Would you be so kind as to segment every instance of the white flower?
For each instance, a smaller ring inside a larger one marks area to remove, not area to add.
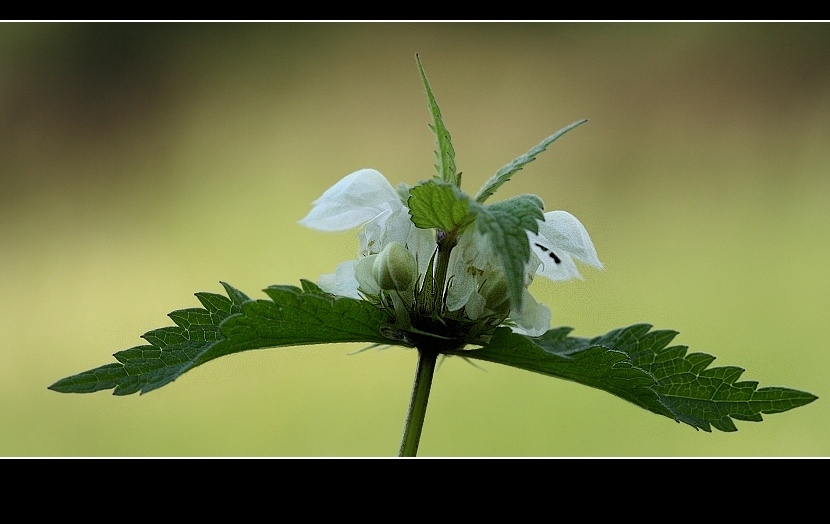
[[[371,283],[371,265],[362,260],[366,257],[373,257],[393,242],[406,246],[416,257],[420,272],[424,271],[436,244],[430,230],[417,229],[410,220],[409,211],[395,190],[381,173],[373,169],[362,169],[348,175],[324,192],[322,196],[313,202],[313,208],[299,223],[308,227],[323,231],[341,231],[361,227],[358,236],[360,244],[357,261],[353,260],[340,263],[335,274],[323,275],[318,283],[323,290],[337,295],[360,298],[359,287],[369,287],[371,292],[378,288]]]
[[[299,223],[323,231],[340,231],[360,227],[358,259],[341,263],[334,274],[322,275],[318,283],[323,290],[337,295],[361,298],[361,294],[377,295],[391,286],[397,291],[404,291],[410,306],[413,296],[411,286],[424,280],[428,264],[437,247],[433,231],[415,227],[410,218],[409,210],[395,190],[381,173],[372,169],[361,169],[345,177],[313,202],[313,209]],[[553,211],[544,214],[544,221],[539,221],[539,234],[527,233],[532,255],[527,264],[521,308],[510,307],[509,300],[498,298],[497,293],[506,294],[505,278],[489,240],[471,227],[461,235],[450,256],[445,293],[445,304],[450,313],[463,311],[466,318],[473,320],[504,319],[506,315],[515,323],[514,330],[532,336],[538,336],[550,329],[551,313],[548,307],[536,301],[527,289],[536,274],[558,281],[582,277],[576,267],[575,259],[597,268],[603,268],[591,240],[583,225],[572,215],[564,211]],[[393,297],[399,308],[404,295],[398,293]],[[390,268],[407,274],[390,273]]]
[[[532,254],[526,267],[525,286],[529,286],[536,274],[541,275],[553,281],[559,281],[582,277],[577,269],[574,258],[599,269],[603,267],[597,256],[594,246],[584,226],[570,213],[563,211],[552,211],[544,214],[544,221],[539,221],[539,234],[527,232]],[[474,319],[487,314],[488,310],[483,308],[485,302],[491,302],[493,298],[484,299],[479,292],[488,292],[486,282],[504,278],[492,263],[492,248],[483,237],[473,232],[463,235],[456,249],[459,255],[454,268],[455,289],[451,286],[448,292],[448,309],[453,310],[464,306],[469,317]],[[548,307],[539,303],[526,288],[523,292],[521,308],[511,308],[509,316],[516,324],[514,330],[532,336],[538,336],[550,329],[551,313]]]
[[[529,292],[527,289],[524,289],[521,309],[512,309],[509,316],[517,323],[513,330],[530,336],[540,336],[550,329],[552,316],[549,308],[543,304],[539,303]]]
[[[365,226],[361,235],[360,256],[379,253],[386,244],[393,241],[405,243],[413,226],[409,218],[408,210],[401,201],[397,193],[382,174],[373,169],[361,169],[345,177],[329,189],[319,198],[313,202],[313,208],[300,224],[323,231],[342,231],[360,226]]]
[[[526,286],[530,284],[534,274],[541,275],[553,281],[559,281],[582,277],[577,269],[574,258],[599,269],[604,268],[597,256],[595,248],[584,226],[571,214],[565,211],[558,210],[544,213],[545,221],[540,221],[538,234],[527,232],[532,252],[531,260],[527,264]],[[513,310],[510,315],[520,330],[531,336],[540,336],[550,328],[551,313],[548,307],[537,302],[525,288],[521,310]]]
[[[528,236],[532,250],[536,256],[539,265],[533,271],[555,281],[567,280],[573,278],[582,278],[573,259],[576,258],[582,262],[602,270],[603,266],[599,260],[594,246],[584,226],[571,214],[565,211],[552,211],[544,214],[545,220],[539,222],[539,234],[528,232]]]

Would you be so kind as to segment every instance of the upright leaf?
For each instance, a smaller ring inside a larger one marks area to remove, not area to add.
[[[588,121],[584,119],[566,126],[544,140],[524,154],[515,159],[511,162],[499,169],[493,177],[487,181],[475,197],[475,201],[482,203],[490,196],[494,194],[497,189],[511,178],[513,174],[522,169],[525,165],[534,160],[537,155],[546,149],[549,145],[569,131]]]
[[[436,137],[438,149],[435,153],[437,178],[442,181],[458,186],[460,185],[460,174],[456,172],[455,154],[450,135],[442,120],[441,113],[434,96],[419,57],[416,53],[416,60],[422,81],[427,95],[429,107],[433,122],[430,126]]]

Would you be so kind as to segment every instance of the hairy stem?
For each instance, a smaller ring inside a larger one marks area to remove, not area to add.
[[[418,348],[418,363],[410,403],[399,453],[399,457],[416,457],[426,412],[428,400],[436,364],[439,353],[435,351]]]

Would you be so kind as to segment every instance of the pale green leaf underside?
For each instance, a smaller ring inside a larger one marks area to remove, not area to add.
[[[264,290],[271,300],[252,300],[229,285],[222,283],[229,297],[210,293],[195,294],[204,307],[174,311],[168,315],[176,325],[151,331],[141,336],[150,344],[135,347],[113,354],[118,361],[59,380],[48,388],[56,391],[70,393],[88,393],[105,389],[114,389],[113,395],[125,395],[140,392],[145,393],[169,383],[190,369],[221,356],[253,349],[339,342],[400,343],[381,336],[381,328],[388,320],[387,315],[368,302],[324,293],[313,283],[303,280],[303,289],[292,286],[273,286]]]
[[[431,180],[420,184],[410,189],[408,202],[408,206],[412,221],[417,227],[425,229],[435,228],[448,232],[455,232],[459,230],[474,218],[469,213],[469,198],[454,185]]]
[[[704,353],[687,354],[685,346],[668,346],[677,332],[665,330],[650,331],[651,325],[641,324],[615,330],[593,339],[569,337],[570,328],[552,329],[542,336],[534,338],[510,332],[507,328],[499,328],[489,345],[481,349],[453,352],[460,356],[497,363],[569,380],[606,391],[651,411],[708,432],[713,427],[721,431],[737,431],[733,420],[762,421],[762,414],[780,413],[816,401],[816,395],[792,389],[779,387],[758,388],[755,381],[737,381],[744,370],[736,367],[707,368],[716,358]]]
[[[433,121],[430,127],[435,135],[438,149],[435,153],[437,165],[435,166],[438,179],[445,182],[458,186],[460,182],[455,162],[455,152],[452,144],[450,135],[442,120],[441,113],[430,86],[418,55],[416,55],[416,60],[423,84],[426,91],[430,111]]]
[[[522,195],[487,206],[473,203],[476,216],[476,227],[479,234],[486,236],[496,258],[503,269],[512,303],[517,307],[521,306],[525,275],[525,266],[530,257],[530,248],[526,230],[538,234],[538,221],[544,220],[542,199],[535,195]]]
[[[475,201],[482,203],[488,198],[495,193],[498,188],[506,182],[517,172],[530,162],[556,140],[568,132],[587,121],[588,120],[584,119],[573,123],[561,129],[543,140],[527,152],[501,168],[484,185],[475,197]]]

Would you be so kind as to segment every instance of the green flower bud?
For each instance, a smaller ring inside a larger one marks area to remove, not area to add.
[[[413,289],[418,276],[418,267],[414,256],[401,243],[391,242],[375,258],[372,269],[374,278],[382,290],[408,291]]]

